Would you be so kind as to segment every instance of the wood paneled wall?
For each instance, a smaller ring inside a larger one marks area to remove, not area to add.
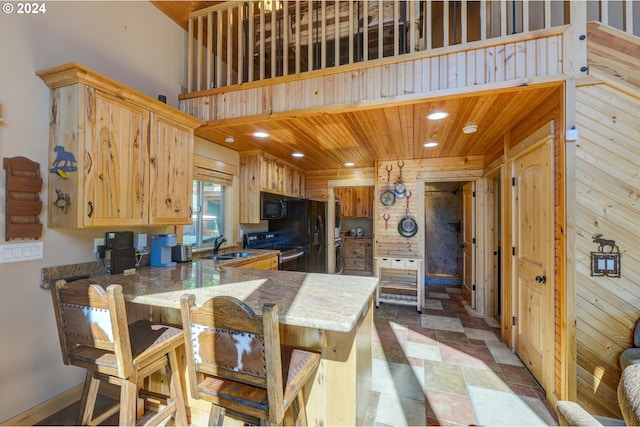
[[[375,171],[373,167],[366,168],[321,170],[313,171],[307,171],[306,176],[305,194],[308,199],[327,201],[333,195],[333,191],[330,192],[330,188],[337,187],[348,187],[371,186],[375,175]]]
[[[640,157],[638,136],[640,132],[640,97],[632,97],[610,86],[601,84],[578,87],[576,95],[576,125],[580,134],[576,149],[576,216],[575,220],[576,260],[577,393],[578,402],[592,413],[609,416],[620,416],[616,395],[620,374],[618,358],[622,351],[632,345],[632,330],[640,315],[640,231],[638,224],[640,216]],[[592,240],[597,233],[616,241],[622,254],[621,278],[591,277],[590,266],[590,252],[597,252],[597,246]]]
[[[477,178],[481,176],[485,165],[485,156],[469,156],[463,157],[432,159],[405,160],[402,170],[402,181],[406,187],[407,194],[412,193],[409,202],[409,215],[418,222],[418,232],[415,236],[407,238],[400,235],[397,227],[401,219],[405,217],[407,210],[407,198],[397,198],[394,204],[390,206],[383,205],[380,201],[380,196],[387,188],[387,166],[393,167],[388,185],[391,189],[399,179],[400,170],[397,161],[381,161],[377,163],[376,177],[374,195],[374,228],[376,251],[376,255],[398,256],[424,254],[424,194],[420,195],[419,190],[424,188],[418,182],[444,180],[451,180],[452,173],[458,178]],[[385,225],[384,215],[389,214],[389,219]]]

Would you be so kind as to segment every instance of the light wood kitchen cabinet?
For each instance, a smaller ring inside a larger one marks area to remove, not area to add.
[[[193,130],[177,121],[157,115],[152,130],[151,141],[156,141],[151,145],[150,172],[150,187],[151,191],[150,206],[150,224],[190,224],[193,189]]]
[[[343,274],[350,275],[373,275],[373,239],[370,237],[355,237],[345,236],[343,240]]]
[[[373,214],[373,187],[343,187],[334,189],[334,194],[341,199],[341,218],[372,218]]]
[[[260,156],[260,176],[261,190],[277,194],[285,194],[285,170],[286,168],[284,164],[276,159]]]
[[[247,268],[267,270],[278,270],[278,255],[274,255],[267,258],[263,258],[258,260],[236,263],[233,264],[233,267]]]
[[[303,170],[273,157],[267,155],[257,150],[240,153],[240,160],[240,223],[260,223],[260,191],[286,196],[300,198],[304,197],[305,174]]]
[[[56,205],[49,208],[49,227],[78,228],[117,226],[191,224],[190,208],[192,191],[193,147],[193,129],[203,122],[78,64],[71,63],[37,73],[51,89],[50,105],[49,172],[49,199]]]

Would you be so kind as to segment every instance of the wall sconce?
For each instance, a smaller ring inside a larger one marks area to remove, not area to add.
[[[593,242],[598,243],[598,252],[591,252],[591,277],[598,277],[605,276],[610,277],[620,277],[621,263],[621,256],[619,249],[614,240],[604,239],[601,234],[596,234],[593,238]],[[604,248],[609,248],[609,251],[605,252]]]

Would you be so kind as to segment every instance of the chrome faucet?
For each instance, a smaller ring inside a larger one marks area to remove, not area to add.
[[[214,238],[213,255],[218,254],[219,249],[221,245],[227,241],[225,237],[221,235],[221,236],[216,237]]]

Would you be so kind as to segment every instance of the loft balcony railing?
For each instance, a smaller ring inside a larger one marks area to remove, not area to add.
[[[608,1],[506,0],[408,0],[331,0],[319,1],[299,0],[256,0],[252,1],[229,1],[193,13],[189,18],[188,77],[188,91],[192,92],[263,80],[345,65],[493,39],[509,35],[571,24],[583,28],[587,21],[598,21],[634,35],[640,34],[640,2],[629,0]]]

